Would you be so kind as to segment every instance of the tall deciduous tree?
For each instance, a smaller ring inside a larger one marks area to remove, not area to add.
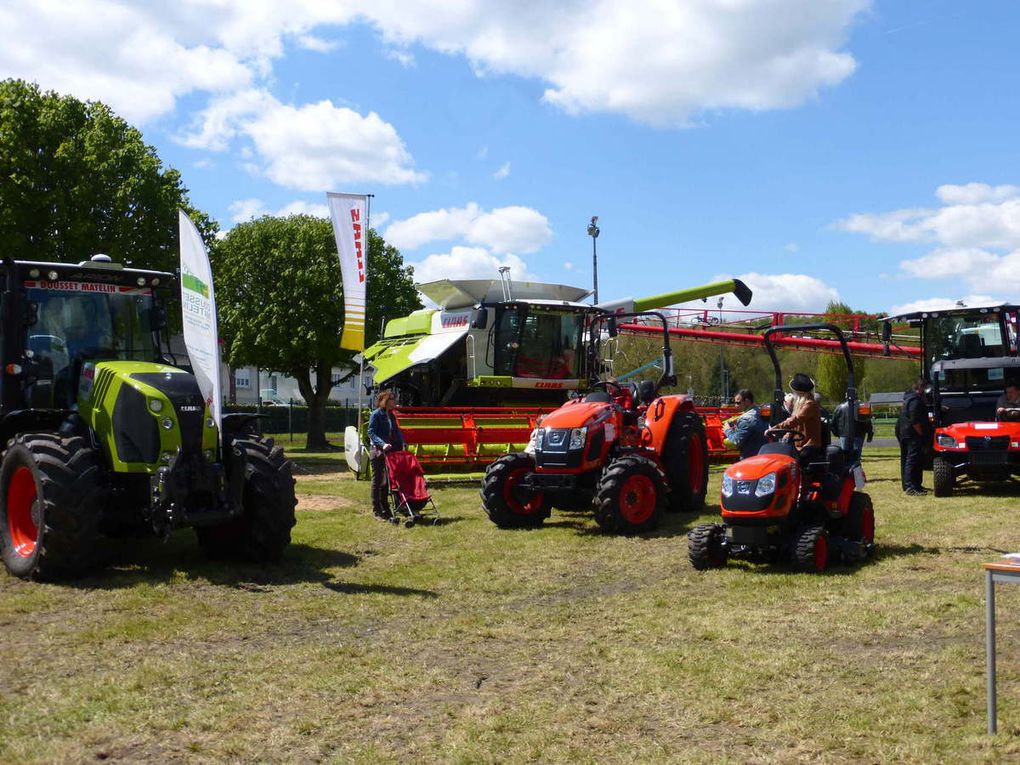
[[[848,371],[845,360],[841,353],[822,354],[818,361],[817,382],[820,392],[832,401],[838,402],[845,398],[848,381]],[[845,303],[833,301],[828,304],[825,312],[827,321],[846,330],[852,328],[855,312]],[[865,357],[854,356],[852,358],[854,369],[855,383],[859,396],[863,389],[866,371]],[[862,326],[862,329],[871,329],[871,326]],[[874,320],[868,320],[873,324]],[[866,318],[864,314],[859,315]]]
[[[213,248],[212,257],[221,333],[226,341],[225,355],[231,366],[251,365],[293,376],[309,408],[308,449],[327,447],[324,414],[332,384],[332,368],[352,363],[353,352],[338,347],[344,316],[343,287],[333,231],[329,220],[303,215],[285,217],[265,217],[236,226]],[[370,229],[369,235],[366,342],[370,344],[378,337],[382,316],[395,318],[422,307],[413,284],[413,270],[404,264],[400,253]]]
[[[87,102],[50,92],[41,92],[37,86],[18,80],[0,80],[0,257],[75,263],[101,251],[118,261],[142,267],[172,270],[178,265],[177,208],[188,211],[209,244],[217,231],[217,223],[191,207],[179,173],[163,166],[154,148],[145,143],[141,134],[100,102]]]

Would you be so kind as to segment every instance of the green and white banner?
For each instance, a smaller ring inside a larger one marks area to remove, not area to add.
[[[181,290],[184,339],[190,361],[200,389],[213,418],[218,426],[221,420],[222,401],[220,371],[221,367],[216,306],[210,262],[203,242],[197,229],[184,211],[179,211]]]

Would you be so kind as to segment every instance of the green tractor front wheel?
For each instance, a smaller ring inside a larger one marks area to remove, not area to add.
[[[282,448],[274,445],[272,439],[249,437],[234,439],[231,448],[243,450],[247,459],[243,496],[243,511],[240,516],[221,524],[195,527],[198,541],[204,553],[213,559],[234,558],[257,562],[276,562],[291,540],[290,533],[295,523],[295,511],[296,501],[291,463],[285,459]]]
[[[82,574],[96,564],[100,536],[98,526],[104,497],[100,454],[82,437],[63,438],[51,433],[21,434],[9,441],[0,468],[0,550],[4,564],[11,574],[25,579],[48,580],[67,578]]]

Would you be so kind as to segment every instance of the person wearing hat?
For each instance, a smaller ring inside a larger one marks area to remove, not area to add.
[[[767,432],[775,430],[792,430],[801,434],[803,439],[797,439],[796,446],[802,454],[809,449],[819,450],[822,442],[821,409],[814,395],[814,383],[808,375],[797,372],[791,380],[789,385],[793,395],[792,411],[789,417],[771,428]]]

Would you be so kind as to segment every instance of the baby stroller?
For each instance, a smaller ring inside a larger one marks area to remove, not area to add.
[[[393,501],[392,522],[398,523],[401,515],[405,516],[404,526],[411,527],[421,520],[431,520],[434,525],[439,520],[439,511],[429,493],[423,469],[413,453],[401,450],[392,450],[385,453],[389,491]],[[427,516],[421,512],[430,504],[433,512]]]

